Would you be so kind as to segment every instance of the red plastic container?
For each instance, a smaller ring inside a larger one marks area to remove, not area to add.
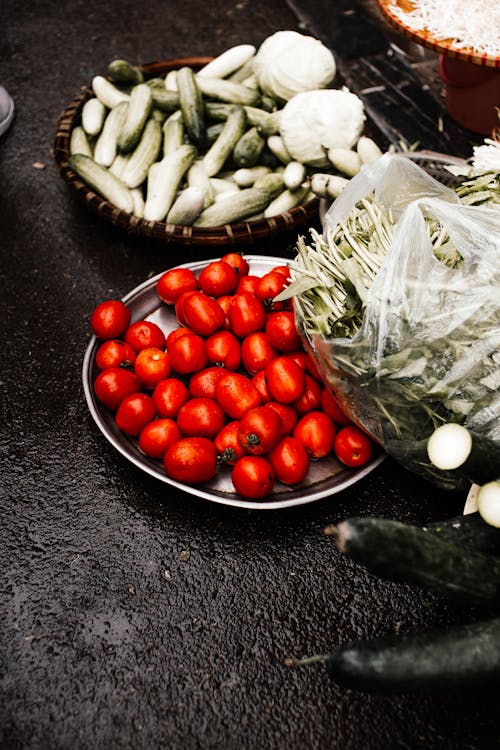
[[[448,112],[452,118],[469,130],[484,135],[490,135],[494,129],[499,127],[499,117],[496,109],[500,107],[500,69],[491,67],[483,67],[471,62],[467,62],[444,55],[440,55],[438,59],[438,71],[441,78],[446,85],[446,104]]]

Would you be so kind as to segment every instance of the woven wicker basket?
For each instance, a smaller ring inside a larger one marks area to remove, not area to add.
[[[62,176],[69,186],[74,195],[96,214],[131,234],[151,237],[165,243],[178,243],[192,245],[248,245],[271,239],[276,236],[313,223],[318,217],[319,200],[315,198],[285,213],[266,219],[239,222],[218,227],[202,228],[189,227],[153,221],[147,221],[122,211],[89,188],[70,168],[68,162],[70,154],[69,148],[71,131],[80,121],[83,104],[95,94],[89,86],[83,89],[60,115],[55,140],[55,158]],[[196,57],[155,62],[140,66],[146,78],[164,76],[168,71],[187,66],[198,69],[210,61],[212,57]]]

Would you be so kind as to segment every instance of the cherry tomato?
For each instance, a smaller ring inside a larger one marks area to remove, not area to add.
[[[236,288],[235,293],[246,293],[255,294],[260,278],[259,276],[251,274],[247,274],[239,277],[240,279]]]
[[[251,499],[259,499],[267,496],[271,491],[275,483],[275,476],[274,471],[269,461],[262,456],[252,456],[248,455],[239,459],[234,466],[231,473],[231,479],[236,492],[243,497]]]
[[[115,416],[115,420],[118,427],[126,434],[130,436],[137,436],[147,424],[155,418],[156,414],[156,407],[152,397],[144,393],[136,393],[128,396],[121,402]]]
[[[215,399],[216,389],[216,385],[219,379],[224,375],[226,371],[224,368],[215,366],[211,367],[207,367],[192,374],[189,381],[189,392],[191,397],[203,397]]]
[[[187,326],[191,328],[194,332],[202,336],[207,336],[222,328],[225,322],[225,316],[224,312],[217,301],[202,292],[194,292],[186,298],[183,304],[183,313]]]
[[[306,449],[302,443],[296,438],[292,436],[288,436],[283,438],[269,454],[268,459],[275,473],[277,479],[287,485],[293,485],[302,482],[308,474],[310,463],[309,457]]]
[[[94,382],[94,388],[95,394],[99,401],[107,408],[112,411],[116,411],[124,398],[141,390],[141,382],[135,373],[123,368],[109,368],[99,373]]]
[[[335,427],[333,422],[323,411],[314,411],[308,413],[299,419],[292,435],[303,444],[311,458],[321,458],[329,454],[333,448],[335,436]]]
[[[214,443],[206,437],[187,437],[178,440],[168,447],[163,459],[163,465],[168,476],[177,481],[189,484],[196,484],[208,481],[217,473],[217,455]]]
[[[297,400],[302,394],[305,388],[305,371],[290,358],[285,356],[278,356],[268,363],[265,369],[265,374],[269,389],[272,399],[284,403],[291,403]]]
[[[215,438],[215,445],[219,462],[226,464],[234,465],[238,459],[242,457],[246,453],[238,438],[238,434],[239,420],[234,420],[227,423],[220,431]]]
[[[283,427],[282,434],[284,436],[291,435],[298,420],[298,415],[293,406],[270,400],[266,404],[278,413],[282,420]]]
[[[339,461],[351,468],[355,468],[363,466],[369,462],[372,457],[374,449],[374,444],[371,438],[359,428],[354,425],[348,425],[343,427],[337,432],[334,442],[334,451]]]
[[[164,350],[166,345],[165,335],[159,326],[155,322],[144,320],[140,320],[131,324],[127,329],[124,336],[124,340],[137,352],[145,348],[154,347]]]
[[[270,344],[264,332],[260,331],[256,331],[247,335],[243,340],[241,346],[241,357],[243,365],[249,374],[253,375],[260,371],[265,369],[266,365],[277,356],[277,351]]]
[[[166,338],[166,347],[167,351],[176,339],[183,335],[194,333],[191,329],[185,326],[180,326],[169,332]]]
[[[201,336],[191,333],[179,337],[171,344],[169,352],[169,359],[172,370],[179,374],[189,374],[202,369],[206,366],[208,360],[205,341]]]
[[[272,398],[271,394],[270,394],[265,375],[265,371],[261,370],[254,375],[251,379],[252,383],[254,384],[261,397],[263,403],[270,401]]]
[[[243,276],[248,275],[249,271],[249,264],[243,256],[242,254],[235,252],[231,252],[222,256],[221,260],[229,264],[238,273],[239,277]]]
[[[112,367],[125,367],[131,369],[136,357],[136,351],[129,345],[121,340],[114,339],[103,342],[99,347],[95,356],[95,362],[97,367],[102,370]]]
[[[200,273],[198,281],[200,289],[207,295],[218,298],[223,295],[229,295],[233,293],[237,286],[239,281],[239,274],[231,265],[221,260],[213,261],[203,268]]]
[[[195,436],[213,439],[222,428],[225,422],[225,416],[220,406],[212,399],[199,397],[191,399],[184,404],[179,411],[177,417],[177,424],[183,436]]]
[[[346,425],[351,423],[351,421],[341,408],[338,402],[326,387],[321,392],[320,404],[323,411],[335,422],[342,425]]]
[[[241,348],[240,343],[236,336],[228,330],[220,330],[209,336],[206,340],[207,353],[209,362],[231,371],[235,371],[239,368],[241,361]]]
[[[275,302],[274,299],[282,290],[287,285],[287,281],[284,275],[274,271],[270,271],[262,276],[256,288],[255,294],[262,303],[267,311],[276,311],[285,309],[286,305],[285,301]]]
[[[245,451],[251,454],[260,455],[267,453],[278,443],[282,436],[283,425],[280,415],[274,410],[264,405],[248,410],[241,418],[238,433],[238,438]]]
[[[122,301],[118,300],[106,300],[98,305],[93,311],[90,317],[90,325],[93,332],[97,338],[105,340],[121,338],[129,325],[131,317],[130,311]]]
[[[156,347],[149,347],[141,350],[138,354],[134,364],[134,370],[143,385],[144,388],[151,390],[156,386],[159,381],[169,377],[171,370],[169,359],[169,355],[163,350]]]
[[[216,400],[226,414],[233,419],[240,419],[246,411],[261,404],[261,398],[257,389],[250,379],[243,374],[231,372],[225,372],[223,376],[219,379],[216,385]]]
[[[303,415],[308,412],[320,410],[321,394],[322,389],[320,384],[312,377],[306,373],[305,376],[305,387],[303,392],[297,400],[293,402],[293,405],[299,415]]]
[[[296,328],[293,310],[284,310],[283,311],[271,312],[268,316],[265,328],[266,334],[271,345],[283,352],[293,352],[302,348],[302,344],[300,336]]]
[[[182,293],[177,300],[174,307],[176,317],[178,321],[181,326],[185,326],[186,320],[184,314],[184,303],[192,294],[196,293],[196,290],[192,290]]]
[[[279,266],[274,266],[272,269],[271,268],[272,272],[280,273],[285,276],[285,278],[289,280],[290,278],[290,269],[285,265],[277,265]]]
[[[167,271],[160,277],[156,285],[156,289],[159,299],[168,305],[174,305],[182,294],[189,291],[198,289],[198,281],[194,273],[191,269],[183,268],[175,268]]]
[[[181,406],[189,400],[190,396],[188,388],[182,381],[177,378],[169,378],[158,381],[152,393],[152,397],[155,403],[158,415],[163,418],[175,419]]]
[[[149,457],[158,459],[162,458],[168,447],[182,437],[177,425],[172,419],[166,418],[160,418],[149,422],[142,430],[139,435],[138,442],[140,449]]]
[[[251,333],[257,331],[264,329],[266,322],[266,313],[262,304],[255,295],[247,292],[234,294],[229,311],[229,318],[230,330],[237,336],[242,338]]]

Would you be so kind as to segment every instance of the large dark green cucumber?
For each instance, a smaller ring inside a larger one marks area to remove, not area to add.
[[[335,682],[349,688],[365,691],[394,692],[425,692],[466,689],[500,683],[500,618],[487,621],[453,627],[443,631],[387,636],[370,640],[363,640],[342,646],[338,651],[328,656],[327,664],[329,673]]]
[[[485,522],[477,511],[468,514],[428,524],[421,529],[426,532],[459,545],[472,548],[480,552],[500,555],[500,529]]]
[[[391,520],[376,518],[351,518],[324,532],[332,534],[340,550],[356,561],[363,564],[373,573],[391,580],[412,583],[463,601],[469,604],[500,608],[500,559],[468,549],[430,534],[417,527]]]

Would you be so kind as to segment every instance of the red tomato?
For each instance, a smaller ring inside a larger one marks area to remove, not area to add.
[[[177,425],[172,419],[166,418],[160,418],[149,422],[142,430],[139,435],[138,442],[140,449],[149,457],[158,459],[162,458],[168,447],[177,440],[181,438],[181,434]]]
[[[127,329],[124,336],[124,340],[137,352],[145,348],[154,347],[164,350],[166,345],[165,335],[159,326],[155,322],[144,320],[140,320],[131,324]]]
[[[287,485],[293,485],[302,482],[305,478],[309,470],[310,460],[306,449],[302,443],[296,438],[292,436],[288,436],[283,438],[269,454],[268,459],[275,473],[277,479]]]
[[[216,385],[219,379],[225,374],[226,370],[220,367],[215,366],[213,367],[208,367],[198,371],[191,375],[189,382],[189,392],[191,397],[203,397],[215,399],[216,389]]]
[[[179,326],[173,330],[167,335],[166,340],[166,348],[168,352],[169,348],[177,338],[179,338],[183,335],[194,333],[191,329],[185,326]]]
[[[320,382],[322,382],[322,378],[319,370],[314,359],[310,353],[306,351],[306,360],[307,358],[306,368],[310,373],[314,377]]]
[[[115,420],[118,427],[126,434],[130,436],[137,436],[147,424],[155,418],[156,414],[156,407],[152,397],[144,393],[136,393],[128,396],[121,402],[115,416]]]
[[[242,292],[234,295],[229,311],[229,318],[230,330],[237,336],[242,338],[251,333],[257,331],[264,329],[266,322],[266,313],[262,304],[255,295],[247,292]]]
[[[169,355],[161,349],[154,347],[148,347],[139,352],[135,361],[134,370],[143,385],[144,388],[151,390],[156,386],[159,381],[169,377],[171,370],[169,359]]]
[[[293,359],[303,370],[307,370],[307,354],[305,350],[302,349],[295,351],[288,353],[287,352],[287,356]]]
[[[323,411],[312,411],[300,418],[294,430],[293,435],[303,444],[311,458],[321,458],[329,454],[333,448],[335,436],[335,429],[333,421]]]
[[[99,401],[107,408],[112,411],[116,411],[123,399],[132,394],[141,390],[141,384],[139,379],[135,373],[123,368],[109,368],[99,373],[94,382],[94,388],[95,394]]]
[[[187,326],[191,328],[194,332],[202,336],[207,336],[222,328],[225,322],[225,316],[224,312],[217,301],[202,292],[194,292],[186,298],[183,304],[183,313]]]
[[[231,252],[222,256],[221,260],[229,264],[238,273],[240,278],[241,277],[249,274],[249,264],[243,256],[243,255],[237,252]]]
[[[263,403],[270,401],[272,397],[271,396],[267,383],[264,370],[260,370],[250,379],[257,389],[261,397]]]
[[[293,310],[285,310],[281,311],[269,313],[265,328],[266,334],[271,345],[283,352],[293,352],[302,348],[302,344],[300,336],[296,328]]]
[[[294,407],[299,415],[303,415],[308,412],[315,411],[320,409],[321,395],[321,385],[312,377],[306,373],[305,376],[305,389],[301,395],[293,404]]]
[[[247,335],[243,340],[241,346],[241,357],[243,365],[249,374],[254,375],[258,372],[265,369],[266,365],[277,356],[277,352],[270,344],[264,332],[260,331],[256,331]]]
[[[247,274],[241,277],[236,288],[235,293],[246,293],[255,294],[260,277],[255,275]]]
[[[334,444],[334,451],[339,461],[351,468],[355,468],[363,466],[369,462],[372,457],[374,449],[374,444],[370,437],[355,425],[349,425],[340,429],[335,437]]]
[[[305,388],[305,373],[303,369],[290,358],[285,356],[278,356],[268,363],[265,369],[265,374],[269,389],[272,399],[284,403],[291,403],[297,400],[302,394]]]
[[[184,404],[179,411],[177,417],[177,424],[183,436],[195,436],[213,439],[223,427],[225,422],[225,416],[220,406],[212,399],[200,397],[191,399]]]
[[[250,379],[242,374],[231,372],[225,372],[223,376],[219,379],[216,385],[216,400],[226,414],[233,419],[240,419],[246,411],[261,404],[261,398],[257,389]]]
[[[290,279],[290,269],[285,265],[277,265],[279,266],[275,266],[271,269],[272,271],[273,272],[280,273],[285,276],[286,279]]]
[[[274,299],[282,290],[287,285],[287,281],[283,274],[271,271],[261,277],[256,289],[255,293],[258,298],[263,304],[266,310],[271,311],[283,310],[286,306],[286,302],[275,302]]]
[[[175,313],[177,320],[181,326],[185,326],[186,320],[184,314],[184,304],[187,298],[196,292],[196,290],[192,290],[182,293],[177,300],[174,307]]]
[[[213,297],[219,297],[223,295],[229,295],[233,293],[237,286],[239,281],[239,274],[231,265],[221,260],[213,261],[204,267],[199,276],[199,287],[204,293]]]
[[[99,304],[93,311],[90,318],[90,325],[93,332],[97,338],[105,340],[114,339],[122,337],[130,323],[131,315],[130,311],[122,301],[118,300],[108,300]]]
[[[95,356],[95,362],[97,367],[102,370],[112,367],[127,367],[131,368],[136,358],[136,352],[132,347],[123,341],[114,339],[103,342],[99,347]]]
[[[194,273],[191,269],[183,268],[175,268],[167,271],[160,277],[156,285],[156,289],[159,299],[168,305],[174,305],[181,295],[186,292],[198,289],[198,282]]]
[[[236,492],[243,497],[251,499],[259,499],[267,496],[271,491],[275,482],[275,476],[274,471],[269,461],[262,456],[244,456],[237,461],[232,470],[231,479]]]
[[[206,366],[208,360],[205,341],[201,336],[191,333],[179,337],[172,343],[169,352],[169,359],[172,370],[180,374],[189,374],[202,369]]]
[[[223,310],[225,317],[224,328],[228,330],[230,326],[229,319],[229,309],[234,295],[224,295],[217,298],[217,302]]]
[[[163,418],[167,418],[174,419],[182,405],[188,401],[190,396],[188,389],[184,383],[177,378],[167,378],[158,382],[153,391],[152,396],[156,406],[158,415]]]
[[[208,362],[231,371],[235,371],[239,368],[241,361],[241,348],[240,343],[236,336],[228,330],[220,330],[209,336],[206,340]]]
[[[298,419],[298,415],[293,406],[270,400],[267,403],[268,406],[276,411],[282,419],[283,427],[282,435],[285,436],[292,434]]]
[[[214,443],[209,439],[202,437],[187,437],[178,440],[168,447],[163,459],[163,465],[168,476],[177,481],[189,484],[196,484],[208,481],[215,476],[217,469],[217,455]]]
[[[221,463],[234,465],[238,459],[242,457],[246,453],[238,438],[238,434],[239,420],[233,420],[225,425],[220,431],[215,438],[215,443],[218,459]]]
[[[274,410],[265,405],[253,408],[246,412],[241,418],[238,431],[238,439],[246,452],[256,455],[261,455],[269,452],[272,448],[276,446],[282,436],[283,425],[280,415]]]
[[[321,393],[320,405],[324,412],[335,422],[339,424],[346,425],[351,423],[351,421],[347,415],[343,411],[337,401],[327,388],[325,386]]]

